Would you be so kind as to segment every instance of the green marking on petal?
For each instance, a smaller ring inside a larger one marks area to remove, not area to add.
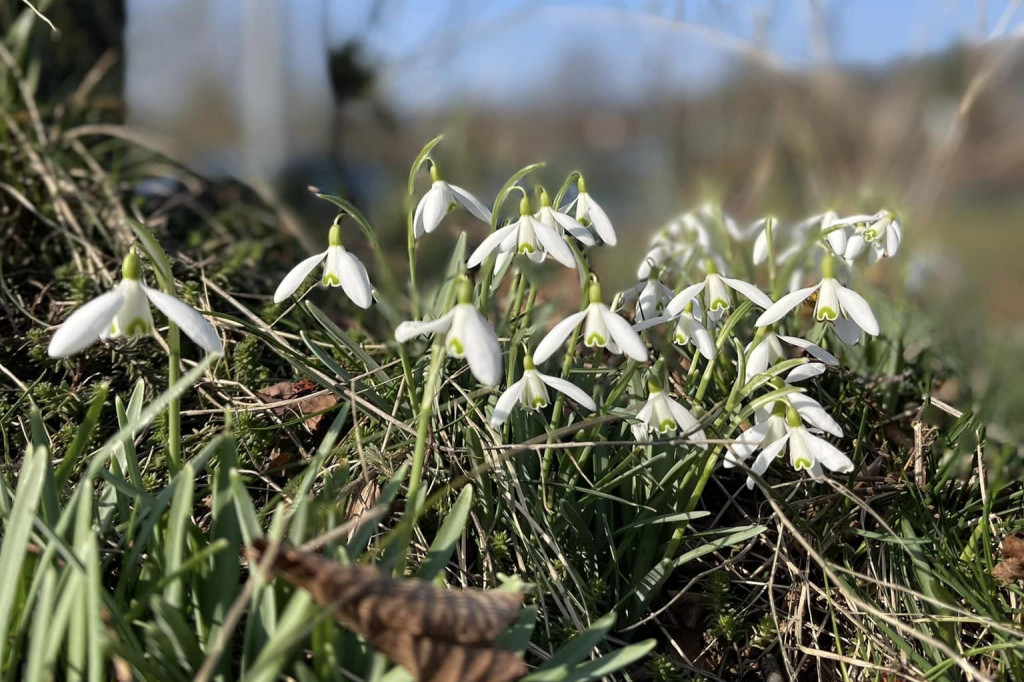
[[[588,217],[583,217],[578,220],[579,223],[585,227],[589,227],[591,226],[591,222]]]
[[[465,351],[465,347],[458,338],[450,338],[448,341],[448,345],[449,353],[460,357],[464,355]]]
[[[677,333],[674,336],[674,342],[679,345],[684,345],[688,344],[689,338],[685,334]]]
[[[794,461],[794,466],[796,470],[810,470],[814,464],[811,460],[801,457]]]
[[[537,408],[542,408],[547,406],[548,402],[543,396],[535,396],[532,400],[532,407],[536,409]]]
[[[816,319],[819,321],[835,321],[838,317],[837,312],[828,306],[819,306],[816,312]]]
[[[585,345],[588,347],[593,347],[598,346],[602,347],[606,345],[607,339],[598,333],[596,332],[592,332],[585,338]]]
[[[659,433],[664,433],[669,432],[675,430],[677,425],[675,421],[671,419],[664,419],[659,423],[658,428]]]
[[[151,329],[148,321],[143,318],[137,318],[130,321],[126,326],[123,332],[124,336],[131,336],[142,335],[150,333]]]
[[[532,244],[523,242],[525,243],[520,244],[518,250],[518,254],[525,254],[534,253],[536,250]]]
[[[456,202],[452,202],[448,204],[446,211],[450,213],[458,207],[458,205]]]
[[[322,284],[326,286],[340,286],[340,280],[337,276],[332,273],[325,273],[322,279]]]
[[[867,242],[870,243],[877,239],[880,236],[878,230],[872,229],[868,229],[862,234]]]
[[[719,298],[713,300],[710,305],[710,310],[712,311],[725,310],[729,308],[729,302],[723,299]]]

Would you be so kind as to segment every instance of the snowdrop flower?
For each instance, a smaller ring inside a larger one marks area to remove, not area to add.
[[[704,307],[710,319],[716,321],[720,319],[725,311],[731,307],[732,297],[729,290],[735,290],[762,308],[767,308],[772,305],[771,299],[752,284],[717,274],[717,267],[709,257],[706,261],[707,276],[704,280],[685,288],[670,301],[665,310],[670,317],[678,316],[688,304],[703,293]]]
[[[503,424],[516,404],[521,402],[526,409],[540,409],[546,407],[549,402],[547,387],[551,387],[572,399],[591,412],[596,411],[596,405],[589,395],[571,382],[537,371],[532,357],[528,353],[524,358],[524,370],[522,378],[508,387],[498,399],[490,422],[492,427],[496,428]]]
[[[599,237],[608,245],[614,245],[618,242],[615,232],[605,212],[589,194],[586,189],[584,178],[580,175],[577,180],[578,196],[568,207],[575,205],[575,218],[582,225],[592,227]]]
[[[694,300],[687,304],[678,317],[672,337],[674,343],[681,346],[685,346],[692,343],[706,359],[713,360],[717,350],[713,339],[709,331],[699,320],[704,316],[699,303]]]
[[[752,255],[752,261],[754,265],[759,265],[763,263],[767,260],[769,253],[769,232],[771,232],[773,242],[778,238],[775,233],[776,219],[772,217],[765,217],[753,224],[753,227],[758,233],[754,243]]]
[[[588,290],[589,304],[586,309],[568,316],[552,328],[537,346],[534,356],[537,363],[543,363],[559,348],[574,329],[583,323],[583,342],[586,347],[603,347],[616,354],[623,353],[637,361],[644,362],[648,360],[647,348],[644,343],[626,320],[609,309],[602,301],[600,284],[593,274]]]
[[[501,381],[502,365],[501,351],[496,333],[485,317],[478,311],[473,302],[472,284],[462,275],[458,284],[457,304],[445,315],[433,321],[404,321],[395,330],[395,340],[401,344],[418,335],[446,333],[445,348],[449,356],[460,359],[465,358],[473,375],[484,385],[496,386]]]
[[[855,335],[858,339],[861,330],[873,336],[879,333],[878,323],[869,305],[860,295],[839,283],[834,277],[835,260],[827,256],[823,262],[823,279],[817,284],[806,288],[798,289],[784,296],[767,308],[755,322],[755,326],[765,326],[775,323],[804,301],[817,292],[814,311],[815,319],[820,322],[831,322],[844,341]],[[836,324],[845,319],[854,326],[855,330],[850,329],[850,324]]]
[[[529,198],[524,196],[520,203],[520,218],[515,222],[496,230],[487,237],[470,256],[467,262],[467,267],[472,268],[478,266],[491,252],[498,251],[501,255],[516,253],[525,255],[534,262],[542,262],[549,254],[566,267],[576,268],[576,261],[572,250],[556,230],[543,223],[532,215]]]
[[[48,348],[49,357],[66,357],[79,352],[99,339],[152,334],[154,326],[149,304],[153,304],[196,343],[210,353],[223,354],[222,343],[213,326],[191,307],[172,296],[146,286],[142,281],[140,260],[134,252],[129,251],[122,264],[122,280],[115,289],[96,298],[76,310],[53,335]]]
[[[790,384],[821,373],[825,366],[838,366],[839,362],[837,358],[819,346],[802,338],[777,334],[762,327],[755,339],[746,349],[745,381],[749,381],[759,374],[767,370],[769,366],[786,357],[782,342],[803,350],[820,362],[806,364],[794,369],[786,379]]]
[[[681,431],[691,440],[704,441],[706,436],[698,421],[693,414],[677,401],[671,398],[663,389],[660,382],[652,377],[648,382],[649,395],[647,401],[635,416],[640,422],[633,427],[634,437],[641,442],[648,440],[648,434],[653,432],[660,436],[671,434]],[[707,447],[702,442],[700,447]]]
[[[430,172],[433,182],[432,186],[421,199],[416,208],[413,221],[414,236],[417,238],[434,231],[441,221],[447,214],[461,205],[474,216],[489,225],[491,221],[491,212],[482,203],[466,190],[441,180],[437,165],[431,161]]]
[[[762,475],[788,444],[791,464],[797,470],[807,470],[814,479],[822,478],[822,466],[834,472],[847,473],[853,470],[853,462],[837,448],[803,426],[800,413],[784,400],[776,401],[770,416],[765,420],[747,429],[729,446],[729,450],[723,462],[723,467],[730,468],[747,459],[756,451],[761,450],[750,469],[758,475]],[[746,486],[752,489],[754,485],[753,477],[747,476]]]
[[[583,225],[576,220],[552,207],[550,196],[542,189],[540,195],[541,207],[533,217],[553,230],[561,237],[567,233],[586,246],[593,246],[598,243],[590,231]]]
[[[371,285],[365,268],[359,259],[342,246],[339,224],[335,223],[330,229],[328,250],[303,260],[284,277],[274,294],[274,302],[279,303],[291,296],[319,263],[324,260],[324,267],[321,283],[325,286],[337,287],[341,286],[346,295],[358,306],[365,309],[369,308],[373,301]]]
[[[898,250],[902,237],[902,232],[899,222],[890,211],[884,210],[855,225],[854,233],[849,237],[845,250],[842,254],[845,260],[852,261],[861,255],[870,246],[874,248],[869,253],[869,262],[873,263],[882,258],[894,256]]]
[[[653,276],[636,284],[622,293],[621,297],[623,301],[630,301],[636,298],[636,318],[637,322],[655,318],[663,312],[665,306],[674,294],[671,289],[665,285],[657,278],[657,274],[652,273]]]

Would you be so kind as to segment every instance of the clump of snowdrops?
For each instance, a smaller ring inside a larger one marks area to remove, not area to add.
[[[361,212],[342,197],[321,195],[340,207],[322,252],[303,260],[285,276],[272,297],[277,304],[306,296],[317,284],[338,289],[367,317],[379,312],[393,330],[394,342],[365,350],[310,303],[304,305],[349,359],[344,368],[303,335],[312,354],[295,365],[343,397],[342,408],[363,413],[354,422],[358,447],[404,452],[408,463],[389,481],[404,488],[408,507],[384,560],[401,568],[423,515],[469,481],[477,488],[474,534],[488,574],[519,571],[540,584],[547,647],[565,642],[554,623],[566,623],[574,633],[612,627],[596,617],[610,609],[630,622],[640,620],[680,562],[678,554],[711,477],[720,473],[729,486],[761,484],[771,463],[781,458],[814,480],[856,471],[849,435],[815,396],[814,388],[881,328],[870,306],[856,290],[858,268],[897,254],[901,227],[892,211],[843,216],[828,212],[788,225],[768,216],[743,228],[713,204],[683,214],[654,235],[636,270],[637,284],[620,293],[606,290],[591,258],[597,250],[619,249],[617,231],[580,171],[573,171],[558,188],[535,184],[539,163],[514,173],[489,204],[444,178],[434,156],[439,137],[423,148],[409,172],[407,230],[408,280],[397,286],[380,253],[375,232]],[[168,260],[145,226],[133,224],[139,241],[125,257],[121,285],[75,311],[54,335],[49,350],[54,357],[79,352],[96,340],[154,333],[150,302],[168,317],[169,391],[153,409],[168,409],[168,465],[173,473],[183,466],[176,398],[224,349],[220,330],[176,298]],[[440,277],[421,277],[418,246],[450,220],[465,226]],[[211,356],[183,378],[180,373],[180,329]],[[714,550],[737,545],[765,530],[754,525],[717,529]],[[379,267],[368,270],[349,246],[366,239]],[[150,262],[161,290],[145,286],[140,254]],[[563,268],[574,271],[575,292],[551,280]],[[469,498],[460,497],[454,509],[462,527],[468,523]],[[646,643],[618,661],[623,666],[651,648]],[[422,193],[418,180],[429,172],[431,187]],[[331,428],[337,438],[344,420],[341,414]]]

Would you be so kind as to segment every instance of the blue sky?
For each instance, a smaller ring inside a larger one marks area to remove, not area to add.
[[[558,93],[581,92],[600,102],[647,98],[657,91],[699,89],[714,85],[741,54],[772,61],[776,68],[798,70],[829,62],[876,66],[941,50],[961,41],[976,43],[1021,29],[1024,13],[1012,0],[566,0],[559,2],[524,0],[330,0],[329,36],[339,43],[355,35],[363,37],[372,60],[382,68],[382,89],[399,109],[437,109],[456,97],[503,107],[532,104],[539,93],[557,100]]]

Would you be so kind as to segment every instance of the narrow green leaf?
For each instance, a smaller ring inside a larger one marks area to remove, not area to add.
[[[438,532],[418,572],[418,577],[427,580],[432,580],[441,575],[456,548],[456,544],[464,531],[472,505],[473,496],[472,485],[467,485],[462,491]]]

